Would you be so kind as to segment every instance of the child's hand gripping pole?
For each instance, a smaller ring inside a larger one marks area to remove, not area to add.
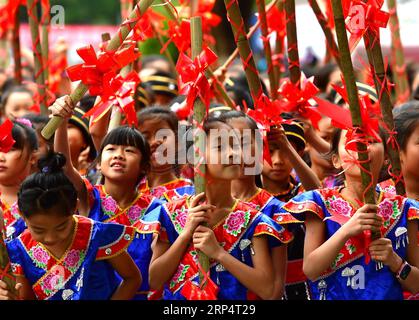
[[[156,0],[141,0],[134,8],[130,14],[127,21],[122,24],[121,25],[117,33],[113,36],[108,45],[106,49],[108,51],[115,51],[121,46],[128,35],[135,26],[141,17],[144,13],[152,4]],[[47,124],[43,129],[41,133],[45,139],[50,139],[56,130],[60,125],[62,123],[62,119],[59,117],[53,117]],[[72,92],[70,96],[74,104],[78,103],[88,90],[88,87],[81,82],[80,82],[76,89]]]
[[[362,129],[362,118],[360,110],[360,106],[354,71],[349,46],[346,30],[345,22],[341,0],[332,0],[333,12],[341,60],[342,71],[348,96],[350,110],[352,119],[352,123],[355,130]],[[357,145],[358,153],[358,160],[361,166],[361,173],[362,183],[364,190],[364,203],[369,204],[376,204],[375,196],[375,192],[371,177],[371,173],[367,145],[358,141]],[[382,237],[379,231],[371,234],[373,240]]]

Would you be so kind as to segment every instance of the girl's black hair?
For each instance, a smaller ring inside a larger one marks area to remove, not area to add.
[[[93,169],[97,163],[101,161],[102,152],[107,145],[122,145],[136,147],[140,152],[142,156],[141,157],[140,167],[142,171],[139,176],[139,181],[141,181],[150,169],[150,158],[151,156],[150,147],[148,143],[140,131],[132,127],[126,126],[121,126],[114,129],[107,134],[104,139],[100,147],[98,155],[96,159],[92,164]]]
[[[172,130],[176,133],[178,132],[178,124],[179,120],[174,112],[167,108],[158,106],[148,107],[143,109],[137,113],[138,123],[139,128],[146,120],[154,119],[158,119],[166,122]]]
[[[33,126],[30,127],[17,121],[13,121],[12,136],[15,141],[13,148],[21,150],[28,149],[28,153],[30,154],[38,149],[38,140],[36,132]]]
[[[33,94],[32,92],[28,87],[21,85],[13,85],[6,89],[1,96],[0,107],[1,112],[4,112],[5,107],[7,104],[8,100],[13,93],[28,93],[32,98]]]
[[[222,113],[219,117],[220,121],[225,122],[227,122],[232,119],[245,118],[251,130],[258,130],[258,127],[256,121],[252,118],[242,111],[234,110],[231,111],[229,111]]]
[[[77,192],[74,186],[64,173],[63,168],[66,162],[65,155],[58,153],[50,153],[38,161],[39,172],[33,174],[26,178],[21,185],[18,195],[18,206],[23,216],[27,218],[35,214],[43,214],[47,213],[54,208],[54,212],[67,216],[74,214],[77,204]]]
[[[419,101],[410,101],[393,110],[394,116],[394,120],[395,128],[397,132],[396,138],[401,150],[404,151],[406,150],[407,143],[409,139],[413,132],[419,124]]]

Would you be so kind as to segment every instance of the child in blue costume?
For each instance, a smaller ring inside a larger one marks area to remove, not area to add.
[[[104,224],[82,216],[73,215],[77,205],[77,193],[73,185],[63,172],[62,168],[66,161],[62,154],[49,154],[46,158],[39,161],[40,172],[33,174],[23,182],[18,195],[18,204],[28,228],[18,237],[7,243],[12,269],[16,277],[19,296],[17,297],[7,290],[4,282],[0,282],[0,299],[76,300],[131,299],[141,283],[141,274],[126,250],[133,239],[135,232],[134,228],[116,224]],[[123,278],[122,282],[115,276],[115,271]]]
[[[138,129],[144,135],[150,146],[151,155],[150,160],[150,170],[146,177],[140,182],[139,188],[142,193],[146,194],[150,194],[162,200],[164,192],[178,188],[192,185],[192,181],[180,177],[180,168],[177,163],[178,161],[178,147],[180,144],[178,140],[178,132],[179,122],[176,114],[167,108],[154,106],[143,109],[137,114],[138,118]]]
[[[203,294],[210,299],[251,299],[256,298],[271,299],[274,289],[274,275],[269,247],[268,238],[272,238],[285,244],[292,239],[292,235],[265,215],[242,201],[233,198],[231,194],[231,180],[238,178],[242,169],[241,150],[237,143],[233,146],[234,136],[230,137],[228,142],[221,145],[220,141],[210,144],[212,129],[233,132],[231,127],[215,118],[208,118],[204,124],[204,129],[207,134],[206,160],[218,159],[206,165],[206,177],[208,181],[205,192],[193,197],[186,196],[180,199],[165,204],[144,218],[143,227],[157,232],[158,236],[153,247],[153,257],[150,266],[150,288],[158,288],[166,283],[165,298],[180,300],[197,298],[195,293],[199,267],[197,257],[199,249],[210,258],[209,282]],[[222,157],[228,160],[226,164],[220,164]],[[206,221],[210,227],[198,225]]]
[[[97,161],[102,175],[103,184],[91,185],[87,179],[83,179],[75,168],[69,163],[65,168],[66,173],[77,189],[80,201],[79,206],[79,211],[95,221],[119,223],[128,226],[132,226],[160,204],[159,200],[152,196],[142,194],[137,187],[139,182],[146,174],[150,166],[150,149],[148,143],[139,131],[132,127],[122,126],[109,132],[102,141],[99,151]],[[136,234],[135,238],[128,251],[141,271],[144,280],[136,295],[135,299],[146,300],[149,293],[148,280],[148,267],[151,256],[151,247],[152,237]],[[50,109],[53,114],[67,119],[71,116],[74,107],[67,95],[66,96],[58,99]],[[69,151],[66,126],[65,120],[55,133],[55,150],[69,156]]]
[[[345,185],[339,188],[310,191],[297,196],[284,205],[284,209],[305,221],[306,229],[303,270],[310,280],[310,288],[313,299],[328,300],[370,300],[403,299],[402,288],[415,293],[419,291],[419,253],[417,249],[417,238],[419,213],[417,201],[381,192],[376,195],[377,205],[362,205],[359,199],[363,199],[363,191],[360,170],[353,162],[354,152],[346,150],[346,131],[337,130],[332,141],[332,162],[337,169],[344,170]],[[369,144],[369,154],[373,184],[377,183],[378,176],[384,160],[384,147],[382,141]],[[371,230],[381,232],[382,237],[370,243],[364,231],[371,232]]]
[[[22,182],[31,172],[31,167],[35,164],[37,159],[38,141],[36,133],[29,121],[24,119],[11,122],[5,123],[1,126],[8,125],[12,128],[5,133],[4,140],[7,136],[15,141],[8,152],[0,152],[0,206],[3,214],[0,222],[0,226],[3,226],[2,231],[4,239],[11,239],[16,237],[25,230],[26,226],[19,212],[17,204],[17,193]]]

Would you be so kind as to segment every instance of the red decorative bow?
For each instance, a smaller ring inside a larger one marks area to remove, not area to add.
[[[100,95],[110,96],[112,93],[112,89],[108,86],[111,78],[115,77],[118,70],[132,62],[138,58],[139,54],[135,52],[135,47],[134,45],[115,51],[101,51],[97,57],[94,47],[90,45],[78,49],[77,52],[84,62],[84,63],[67,68],[67,74],[72,81],[76,81],[81,80],[89,89],[90,94],[95,96]]]
[[[269,33],[271,33],[275,32],[277,37],[281,39],[285,38],[286,34],[286,23],[285,12],[284,10],[280,11],[277,6],[273,6],[266,14],[267,18],[268,29]]]
[[[272,162],[269,147],[269,143],[267,138],[267,134],[270,130],[271,126],[274,126],[282,123],[283,121],[281,114],[283,111],[281,105],[279,101],[271,101],[265,94],[261,94],[257,102],[255,110],[249,109],[246,110],[247,114],[255,120],[259,125],[264,132],[262,133],[263,139],[263,158],[266,162],[272,166]]]
[[[176,67],[179,75],[179,87],[180,89],[179,94],[187,96],[186,101],[186,111],[189,115],[193,108],[193,104],[198,97],[204,102],[208,108],[212,94],[209,83],[204,73],[209,66],[217,60],[217,55],[210,49],[207,47],[193,60],[183,53],[180,54]]]
[[[385,12],[381,10],[384,0],[370,0],[366,3],[360,0],[352,0],[350,3],[346,13],[346,26],[351,35],[349,41],[349,45],[351,52],[353,50],[368,30],[372,30],[377,40],[379,38],[379,28],[386,28],[389,18],[389,13]],[[345,7],[348,7],[346,3]]]
[[[316,109],[317,108],[312,107],[309,101],[311,99],[319,92],[319,89],[313,84],[312,79],[304,79],[301,84],[301,90],[297,85],[292,83],[288,78],[282,84],[278,92],[282,96],[283,100],[281,101],[283,110],[283,112],[296,112],[300,114],[304,118],[310,119],[314,127],[318,128],[318,123],[321,118],[321,116]]]
[[[0,152],[6,153],[10,151],[10,150],[13,146],[15,142],[13,138],[12,133],[13,123],[8,119],[7,118],[1,126],[0,124]]]
[[[179,51],[180,52],[184,52],[191,47],[191,43],[190,36],[191,32],[190,25],[190,20],[182,20],[179,26],[176,21],[168,21],[168,29],[167,31],[169,39],[160,51],[161,53],[165,51],[170,43],[173,42]]]
[[[137,119],[135,111],[135,102],[133,97],[137,86],[140,80],[136,72],[132,71],[124,78],[119,74],[115,77],[109,79],[109,84],[107,85],[112,91],[107,93],[111,95],[105,95],[101,96],[101,101],[85,114],[84,117],[93,116],[92,124],[94,124],[104,116],[109,111],[112,106],[117,106],[125,113],[128,123],[133,126],[137,126]]]
[[[22,0],[8,0],[5,5],[1,6],[0,9],[0,38],[4,38],[8,30],[12,29],[15,23],[16,13],[20,5],[26,5],[26,1]]]
[[[131,39],[134,41],[144,41],[148,39],[153,37],[154,33],[153,26],[158,31],[163,29],[163,22],[165,18],[164,16],[152,10],[147,10],[141,17],[135,26],[133,32]]]

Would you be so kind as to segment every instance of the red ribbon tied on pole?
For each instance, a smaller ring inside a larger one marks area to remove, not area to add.
[[[370,0],[366,3],[359,0],[355,0],[343,6],[349,9],[346,9],[346,26],[351,35],[349,41],[350,52],[352,52],[368,30],[373,31],[376,39],[379,39],[379,28],[386,28],[390,14],[381,10],[384,0]]]
[[[67,68],[67,73],[71,81],[76,81],[81,80],[89,89],[90,95],[98,96],[110,96],[112,92],[112,88],[109,87],[110,79],[116,76],[117,71],[135,60],[139,57],[139,54],[135,52],[135,47],[134,45],[115,51],[101,51],[97,56],[93,47],[91,45],[77,49],[77,52],[84,62]]]
[[[187,96],[186,101],[186,110],[182,110],[189,115],[193,109],[193,105],[198,96],[208,108],[212,94],[210,85],[205,75],[205,70],[218,59],[217,55],[210,49],[207,47],[193,60],[183,53],[180,54],[176,67],[179,77],[178,81],[180,90],[179,93]]]
[[[10,150],[13,146],[15,142],[13,138],[12,133],[13,123],[8,119],[7,118],[1,126],[0,124],[0,152],[6,153],[10,151]]]
[[[86,117],[93,116],[92,124],[94,124],[104,116],[113,106],[117,106],[125,113],[128,124],[132,126],[137,126],[137,119],[135,109],[135,101],[133,97],[137,86],[140,80],[136,72],[132,71],[124,78],[119,74],[115,77],[109,79],[109,83],[107,86],[110,90],[101,96],[101,100],[90,110],[83,116]]]
[[[268,164],[272,166],[272,162],[270,153],[269,144],[267,137],[267,133],[269,132],[271,127],[282,123],[284,121],[280,114],[284,112],[283,111],[281,104],[278,100],[272,101],[265,94],[261,94],[257,101],[255,110],[249,109],[246,110],[246,113],[258,123],[258,125],[262,131],[263,141],[263,158]]]
[[[180,52],[185,52],[191,46],[191,42],[190,35],[191,34],[190,21],[188,20],[183,20],[179,25],[176,21],[168,21],[168,28],[167,32],[169,39],[162,48],[160,52],[161,53],[165,51],[172,41]]]
[[[312,79],[304,79],[301,83],[301,88],[296,84],[294,84],[288,79],[285,80],[278,91],[283,99],[281,102],[282,106],[284,112],[298,113],[303,117],[307,119],[311,120],[314,127],[318,128],[318,123],[321,118],[321,116],[314,106],[313,107],[309,101],[315,97],[319,90],[313,83]]]

